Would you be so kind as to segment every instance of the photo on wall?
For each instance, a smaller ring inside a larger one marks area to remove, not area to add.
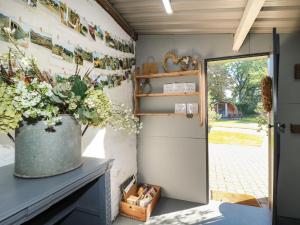
[[[85,36],[87,36],[87,35],[89,32],[88,24],[87,20],[83,17],[80,17],[80,33]]]
[[[61,2],[60,3],[60,13],[61,21],[64,25],[68,25],[68,8],[66,4]]]
[[[7,42],[8,40],[8,38],[5,33],[5,28],[10,28],[10,18],[0,13],[0,40],[5,41]]]
[[[80,18],[78,14],[73,10],[69,8],[68,11],[68,26],[78,32],[81,32],[81,27]]]
[[[83,65],[83,52],[82,48],[78,47],[76,47],[74,51],[74,54],[75,64],[79,65]]]
[[[135,49],[134,51],[134,45],[132,41],[129,45],[129,52],[133,54],[134,54]]]
[[[106,31],[105,34],[105,41],[108,46],[114,48],[114,43],[112,38],[109,32]]]
[[[93,56],[94,66],[95,68],[104,69],[104,66],[101,53],[97,52],[93,52]]]
[[[70,63],[73,63],[74,61],[74,47],[71,46],[73,45],[62,43],[53,43],[52,53],[60,58],[60,59]]]
[[[42,46],[51,50],[52,52],[52,37],[49,36],[51,35],[41,34],[36,32],[32,30],[30,32],[30,39],[32,43]]]
[[[119,59],[119,69],[122,70],[123,70],[123,60],[121,59]]]
[[[60,10],[60,0],[39,0],[39,4],[40,3],[50,10],[51,11],[57,14],[59,14]]]
[[[89,33],[92,39],[95,40],[96,40],[95,28],[94,25],[90,24],[88,26]]]
[[[74,63],[74,47],[71,45],[65,45],[63,51],[63,56],[62,56],[64,60],[70,63]]]
[[[28,5],[32,7],[37,7],[38,0],[21,0],[24,2]]]
[[[52,53],[56,55],[61,57],[63,60],[63,49],[64,49],[61,45],[57,44],[53,44],[52,51]]]
[[[81,55],[83,60],[93,63],[93,53],[83,49],[80,47],[76,47],[75,50],[75,54],[76,52]]]
[[[13,32],[12,37],[13,35],[13,37],[19,45],[25,48],[28,48],[29,44],[29,36],[30,30],[29,26],[28,26],[24,24],[21,25],[16,22],[13,20],[11,20],[10,27],[10,28]]]
[[[95,30],[97,37],[99,37],[102,41],[104,38],[104,34],[101,28],[99,28],[101,27],[97,25],[95,26]]]

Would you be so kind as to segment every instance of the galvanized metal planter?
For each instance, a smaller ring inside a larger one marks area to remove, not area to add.
[[[77,121],[72,117],[68,115],[61,115],[62,119],[62,124],[55,127],[55,131],[51,131],[47,130],[47,127],[43,121],[32,124],[26,123],[24,122],[22,126],[16,130],[15,145],[15,175],[19,177],[28,178],[38,178],[52,176],[67,172],[77,168],[82,164],[81,157],[81,127]]]

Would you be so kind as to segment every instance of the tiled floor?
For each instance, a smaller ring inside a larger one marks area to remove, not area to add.
[[[210,189],[220,191],[254,195],[258,200],[259,198],[261,202],[265,207],[268,200],[264,199],[268,196],[268,150],[265,144],[261,147],[254,147],[234,145],[209,144],[209,159]]]
[[[268,209],[253,207],[227,203],[223,203],[212,201],[207,205],[202,205],[173,199],[161,198],[158,205],[149,221],[145,223],[129,219],[121,216],[117,218],[113,225],[166,225],[170,224],[175,225],[246,225],[271,225],[271,216]]]

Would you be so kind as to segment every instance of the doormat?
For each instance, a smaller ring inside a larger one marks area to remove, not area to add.
[[[212,189],[211,194],[211,199],[217,201],[232,203],[251,206],[257,207],[261,207],[258,201],[255,196],[245,194],[231,193],[228,192],[214,191]]]

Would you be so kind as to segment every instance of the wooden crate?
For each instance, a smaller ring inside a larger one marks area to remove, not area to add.
[[[161,188],[158,186],[152,185],[157,191],[157,193],[152,200],[150,204],[147,205],[147,207],[142,207],[134,205],[129,204],[123,200],[121,201],[120,206],[120,214],[129,218],[145,222],[150,218],[152,212],[155,208],[160,197],[161,193]],[[137,185],[134,185],[124,198],[125,199],[126,199],[131,195],[135,195],[137,192]]]

